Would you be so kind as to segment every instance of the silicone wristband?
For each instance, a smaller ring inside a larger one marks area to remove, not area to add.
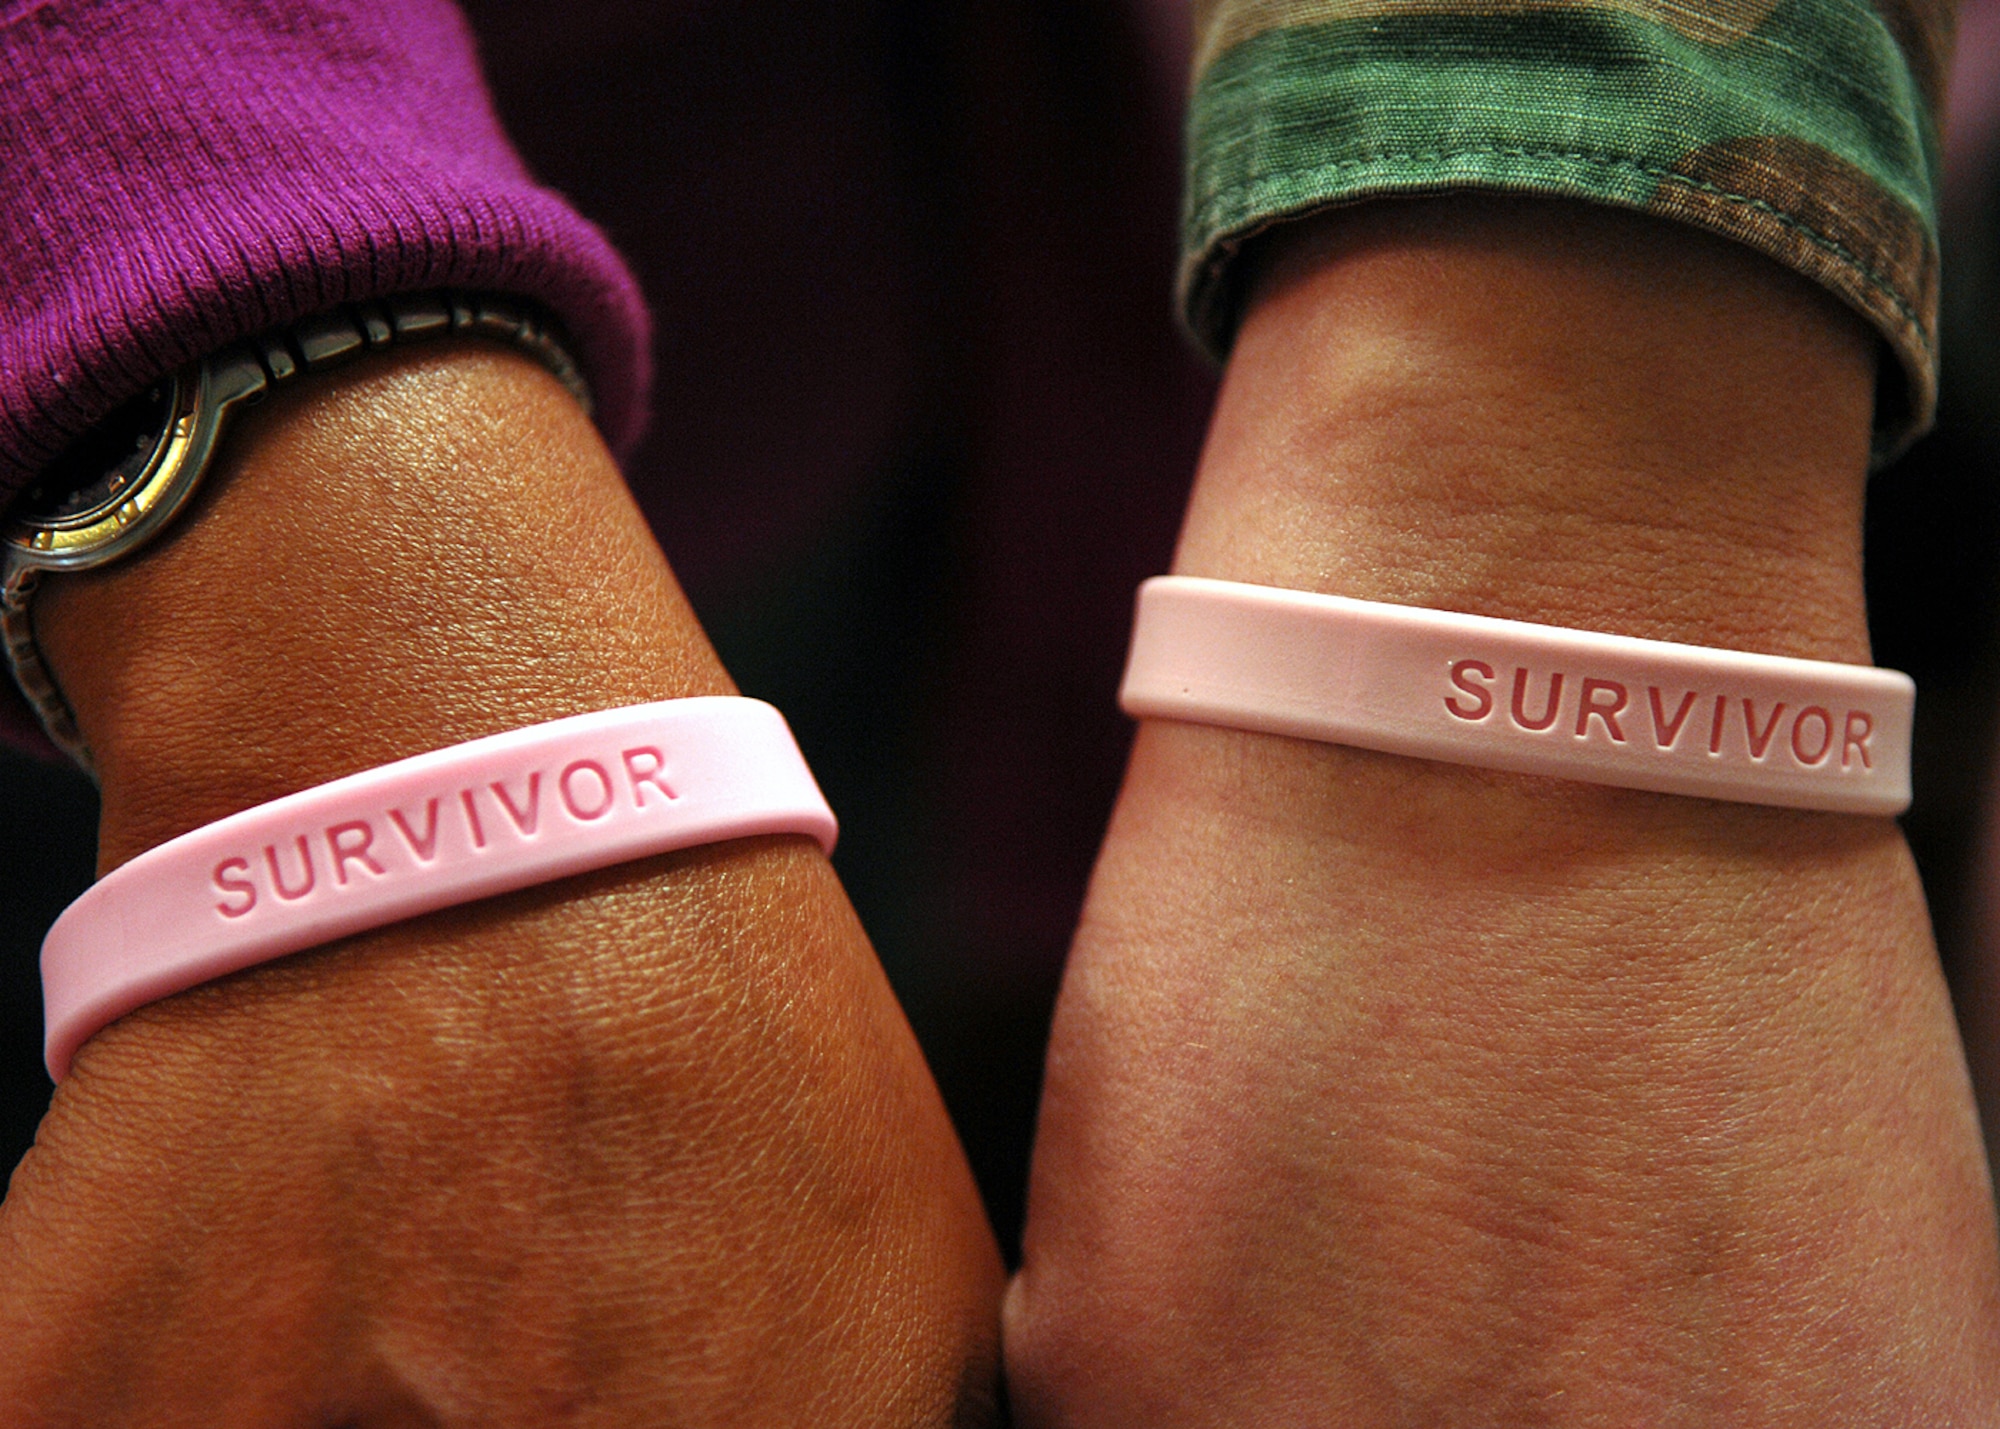
[[[41,962],[46,1016],[45,1061],[60,1082],[77,1047],[110,1022],[148,1002],[276,957],[445,907],[665,851],[753,835],[806,833],[831,852],[837,824],[778,710],[760,701],[732,697],[700,697],[601,711],[502,733],[371,769],[237,813],[150,850],[105,876],[65,911],[44,940]]]
[[[1909,759],[1914,683],[1897,671],[1692,646],[1194,577],[1161,577],[1143,583],[1120,703],[1129,714],[1227,726],[1457,763],[1654,791],[1788,807],[1874,814],[1899,814],[1910,802]]]

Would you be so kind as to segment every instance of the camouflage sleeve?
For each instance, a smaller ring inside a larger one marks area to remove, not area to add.
[[[1830,289],[1874,325],[1894,352],[1878,396],[1877,451],[1897,450],[1928,425],[1935,405],[1938,254],[1933,190],[1937,160],[1936,118],[1951,39],[1949,0],[1614,0],[1195,0],[1196,56],[1191,108],[1180,296],[1188,323],[1212,353],[1227,351],[1240,304],[1238,256],[1254,236],[1290,218],[1370,197],[1469,188],[1565,196],[1659,213],[1748,244]]]

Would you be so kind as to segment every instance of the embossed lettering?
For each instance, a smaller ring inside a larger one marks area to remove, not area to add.
[[[1474,722],[1485,719],[1493,710],[1493,700],[1489,690],[1470,681],[1473,674],[1488,682],[1495,678],[1494,668],[1483,661],[1467,659],[1452,664],[1449,675],[1453,685],[1477,701],[1470,707],[1463,706],[1457,696],[1445,696],[1444,702],[1447,712],[1461,719]]]
[[[463,788],[460,792],[460,798],[467,817],[468,826],[475,848],[485,848],[487,843],[477,811],[472,790]]]
[[[1863,711],[1849,710],[1846,715],[1841,767],[1844,771],[1850,765],[1850,754],[1858,753],[1864,768],[1873,769],[1868,744],[1872,731],[1872,717]]]
[[[1687,690],[1671,721],[1665,717],[1660,687],[1650,685],[1649,693],[1657,746],[1663,749],[1672,748],[1697,698],[1697,691]]]
[[[438,831],[438,818],[439,798],[433,797],[427,801],[425,829],[421,837],[415,834],[399,809],[389,809],[388,817],[420,863],[427,863],[435,859]]]
[[[1607,676],[1518,665],[1513,668],[1509,706],[1512,727],[1535,734],[1563,728],[1580,740],[1591,740],[1596,722],[1611,745],[1639,741],[1644,737],[1626,729],[1627,715],[1641,721],[1649,710],[1653,740],[1660,751],[1679,751],[1683,733],[1694,726],[1697,707],[1712,698],[1707,743],[1709,755],[1768,764],[1774,744],[1784,732],[1794,764],[1786,767],[1830,770],[1836,745],[1840,748],[1839,768],[1873,767],[1874,716],[1862,709],[1846,710],[1844,717],[1827,706],[1777,700],[1759,710],[1763,696],[1649,684],[1643,703],[1634,698],[1640,686]],[[1448,663],[1449,688],[1439,695],[1446,713],[1455,719],[1477,724],[1501,708],[1495,664],[1470,656]],[[627,771],[634,781],[635,803],[644,800],[637,783],[657,766],[637,764],[628,750]],[[1743,743],[1725,748],[1733,719],[1743,720]],[[1564,703],[1566,685],[1576,687],[1573,704]],[[1538,697],[1533,685],[1547,680]]]
[[[592,821],[608,813],[615,799],[614,785],[608,773],[594,760],[582,759],[565,766],[559,777],[559,793],[568,812],[579,821]],[[598,802],[588,809],[582,807],[576,799],[572,784],[574,776],[585,770],[589,771],[599,783]]]
[[[1795,757],[1800,763],[1809,767],[1816,766],[1828,756],[1834,737],[1834,725],[1830,711],[1818,706],[1807,706],[1795,718],[1790,737],[1790,744]],[[1817,719],[1821,725],[1819,742],[1815,752],[1808,754],[1801,740],[1801,731],[1809,717]]]
[[[217,902],[217,909],[225,918],[240,918],[253,910],[257,901],[257,889],[249,877],[250,865],[244,858],[234,857],[218,863],[211,877],[217,889],[227,895],[240,896],[245,901],[233,906],[227,902]]]
[[[326,833],[337,883],[344,886],[348,882],[347,865],[350,861],[358,862],[376,876],[381,876],[386,872],[369,852],[374,837],[371,825],[364,820],[355,820],[328,827]]]
[[[1522,729],[1534,732],[1546,731],[1553,726],[1558,716],[1564,675],[1559,672],[1552,674],[1546,710],[1538,721],[1531,721],[1526,714],[1525,707],[1529,670],[1518,666],[1513,682],[1512,711],[1514,722]]]
[[[1783,701],[1777,703],[1761,734],[1757,731],[1753,701],[1746,696],[1742,701],[1746,723],[1746,734],[1752,759],[1762,760],[1768,749],[1777,724],[1786,707]]]
[[[527,803],[525,810],[517,808],[501,781],[492,781],[490,787],[522,835],[529,836],[535,834],[539,815],[539,795],[540,771],[532,771],[528,779]]]
[[[635,807],[644,807],[645,800],[644,787],[649,785],[658,789],[669,802],[679,797],[666,781],[663,774],[665,763],[663,754],[655,747],[646,746],[622,750],[622,759],[631,784]],[[642,769],[639,763],[648,760],[648,767]]]
[[[278,897],[286,901],[297,901],[311,892],[315,885],[315,871],[308,842],[304,835],[298,835],[295,841],[304,869],[304,884],[295,890],[287,887],[281,868],[276,848],[272,845],[265,845],[263,851],[274,889]]]
[[[1623,684],[1609,680],[1587,677],[1583,682],[1575,733],[1580,739],[1587,736],[1589,719],[1594,715],[1600,719],[1615,742],[1626,742],[1616,716],[1625,709],[1629,694]],[[1602,703],[1597,700],[1599,694],[1612,696],[1611,703]]]

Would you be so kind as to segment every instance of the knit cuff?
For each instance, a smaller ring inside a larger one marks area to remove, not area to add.
[[[67,0],[0,10],[0,144],[9,181],[0,187],[0,501],[5,501],[77,436],[166,372],[239,339],[342,303],[443,286],[501,291],[533,299],[563,320],[597,396],[599,424],[613,449],[629,449],[643,426],[649,340],[639,289],[602,235],[527,175],[500,130],[476,67],[471,38],[456,10],[437,0]]]

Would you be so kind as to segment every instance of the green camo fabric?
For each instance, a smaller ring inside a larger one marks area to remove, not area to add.
[[[1191,105],[1181,293],[1187,321],[1212,353],[1225,353],[1238,315],[1237,258],[1249,238],[1289,218],[1374,196],[1470,188],[1566,196],[1666,215],[1748,244],[1826,286],[1875,324],[1897,356],[1903,381],[1885,380],[1878,406],[1878,449],[1886,455],[1928,426],[1935,404],[1938,265],[1935,214],[1936,112],[1950,40],[1949,8],[1841,0],[1296,0],[1196,0],[1197,56]]]

